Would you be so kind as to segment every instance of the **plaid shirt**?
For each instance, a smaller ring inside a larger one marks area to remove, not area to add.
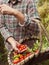
[[[22,25],[19,23],[17,18],[12,15],[1,15],[0,13],[0,31],[5,40],[9,37],[11,36],[15,38],[15,40],[19,41],[21,39],[27,36],[29,37],[30,35],[37,35],[38,30],[37,32],[38,27],[37,24],[32,21],[32,18],[39,18],[39,17],[35,4],[34,0],[18,0],[18,3],[14,5],[10,2],[10,4],[8,0],[2,0],[4,1],[0,0],[0,4],[4,4],[3,3],[8,5],[13,8],[16,9],[24,14],[25,18],[24,23],[24,25]],[[31,27],[30,28],[30,26],[31,26]],[[36,31],[36,34],[35,33]]]

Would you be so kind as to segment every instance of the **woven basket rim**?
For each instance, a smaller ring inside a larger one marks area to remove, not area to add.
[[[16,64],[14,64],[11,62],[10,55],[13,50],[14,49],[11,49],[8,54],[8,59],[7,57],[9,65],[21,65],[22,63],[22,62],[26,62],[27,59],[27,62],[29,58],[29,60],[34,57],[34,53],[22,61]],[[25,63],[23,63],[23,64],[24,64]]]

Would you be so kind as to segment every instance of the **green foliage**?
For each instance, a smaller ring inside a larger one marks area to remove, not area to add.
[[[6,49],[5,49],[3,37],[2,37],[0,33],[0,65],[4,65],[5,61],[7,62],[7,58]]]
[[[34,43],[34,47],[33,45],[32,50],[33,52],[39,49],[40,43],[37,39],[36,43]]]
[[[39,0],[37,8],[41,18],[42,22],[45,27],[45,28],[48,32],[49,34],[49,28],[48,30],[49,26],[49,0]]]
[[[45,50],[49,47],[49,43],[46,37],[44,35],[42,36],[42,40],[43,44],[42,42],[42,47],[41,51],[47,51]]]
[[[42,45],[41,52],[45,52],[47,48],[48,50],[49,47],[49,43],[46,36],[44,34],[42,37]],[[33,52],[39,49],[40,43],[41,42],[37,40],[35,44],[34,42],[34,47],[33,45],[32,50]]]

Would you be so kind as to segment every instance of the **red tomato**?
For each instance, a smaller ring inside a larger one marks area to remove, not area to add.
[[[20,58],[20,61],[24,60],[22,59],[24,58]]]
[[[24,49],[26,48],[26,45],[24,45],[20,46]]]
[[[27,57],[31,55],[31,53],[27,53],[26,55]]]
[[[21,48],[24,48],[24,45],[21,45]]]
[[[20,44],[22,45],[17,46],[18,49],[23,52],[24,50],[25,52],[26,45]]]
[[[25,54],[24,59],[27,57]]]
[[[22,48],[19,48],[20,51],[22,51]]]
[[[19,46],[16,47],[19,48],[20,48],[20,44]]]
[[[24,57],[23,55],[20,55],[19,59],[20,57],[20,61],[21,61],[25,58]]]
[[[21,60],[18,59],[16,60],[14,60],[13,63],[16,64]]]
[[[22,55],[20,55],[20,58],[24,58],[24,56]]]

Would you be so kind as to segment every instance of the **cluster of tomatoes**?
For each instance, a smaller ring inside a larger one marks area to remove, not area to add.
[[[23,51],[27,50],[27,45],[26,45],[21,44],[16,47],[18,48],[20,52],[25,52]]]
[[[25,53],[27,54],[22,55],[24,54],[18,54],[14,55],[14,56],[13,59],[14,57],[13,64],[16,64],[20,62],[31,55],[31,53]]]
[[[22,44],[17,46],[17,48],[21,51],[21,53],[18,53],[18,51],[15,51],[13,53],[14,56],[13,56],[13,64],[16,64],[27,58],[28,57],[32,54],[32,51],[30,52],[30,50],[28,51],[28,49],[27,46]],[[34,51],[36,54],[38,54],[39,50],[36,50]],[[30,49],[30,48],[29,48]],[[26,52],[27,51],[27,52]]]
[[[33,53],[29,52],[25,52],[21,53],[13,52],[13,56],[14,54],[13,59],[13,64],[16,64],[22,61],[28,57]]]

